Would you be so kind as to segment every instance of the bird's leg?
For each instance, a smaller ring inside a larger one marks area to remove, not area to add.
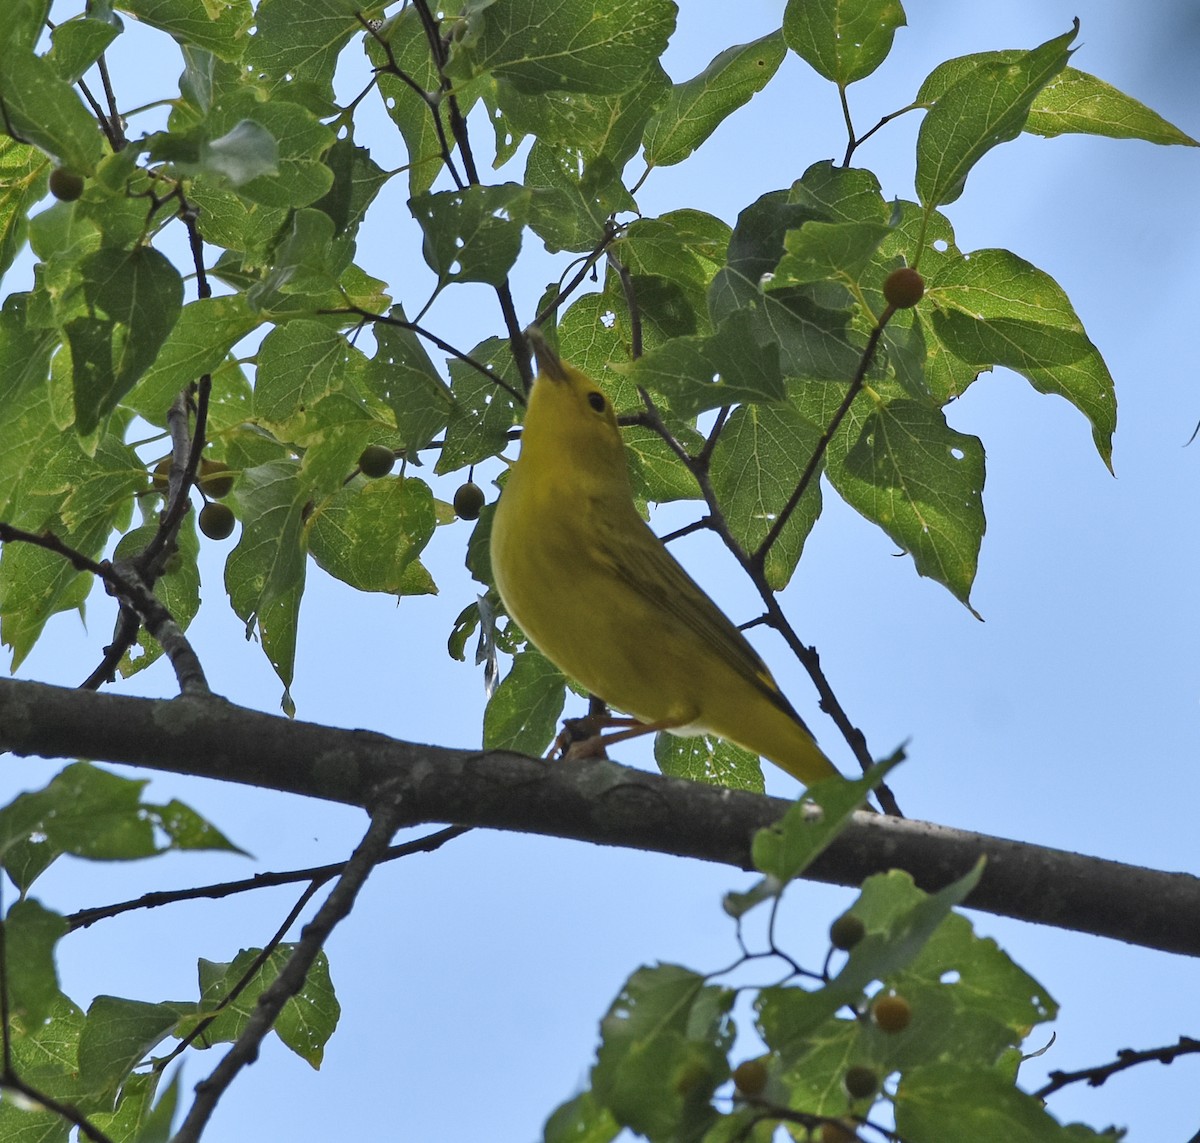
[[[605,703],[592,694],[589,698],[589,710],[587,715],[581,718],[564,719],[562,730],[555,740],[546,757],[564,759],[571,757],[591,756],[604,757],[603,745],[588,751],[581,752],[580,748],[599,739],[603,728],[616,722]]]

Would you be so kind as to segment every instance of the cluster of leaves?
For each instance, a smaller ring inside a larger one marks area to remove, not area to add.
[[[814,455],[830,487],[912,555],[916,568],[968,603],[983,529],[984,445],[947,425],[943,409],[985,370],[1002,364],[1081,410],[1107,463],[1115,421],[1113,381],[1065,295],[1047,275],[1007,250],[960,251],[944,213],[987,150],[1021,133],[1083,132],[1189,145],[1192,140],[1131,99],[1068,65],[1074,29],[1028,51],[986,52],[937,67],[903,111],[924,111],[915,160],[917,201],[890,201],[869,170],[826,162],[748,203],[733,226],[684,204],[659,218],[640,215],[636,192],[656,168],[683,162],[794,53],[844,92],[885,59],[905,15],[897,0],[791,0],[780,31],[720,53],[699,76],[673,83],[658,62],[675,25],[672,0],[469,3],[438,22],[428,5],[312,0],[108,0],[46,27],[51,0],[9,3],[0,61],[0,272],[28,246],[36,260],[33,289],[7,296],[0,311],[0,520],[31,534],[50,531],[86,557],[134,555],[158,533],[153,467],[178,448],[165,433],[187,394],[209,459],[237,476],[228,501],[242,529],[224,570],[230,602],[289,686],[308,557],[356,589],[406,595],[436,590],[420,558],[436,527],[454,515],[411,470],[436,454],[435,474],[454,474],[502,453],[518,420],[529,364],[508,279],[530,234],[571,266],[538,308],[565,356],[595,377],[632,424],[627,435],[636,491],[648,504],[704,496],[731,547],[758,560],[767,590],[786,587],[822,506],[814,480],[777,533],[774,527]],[[789,981],[759,993],[760,1030],[770,1050],[767,1087],[726,1116],[710,1100],[727,1077],[732,993],[683,968],[641,969],[610,1013],[592,1091],[550,1125],[564,1139],[576,1113],[660,1139],[754,1137],[788,1114],[817,1120],[866,1110],[837,1085],[849,1062],[902,1076],[894,1097],[906,1139],[937,1138],[938,1107],[1028,1107],[1004,1055],[1053,1007],[1004,957],[947,912],[967,883],[929,900],[895,877],[867,885],[855,910],[869,933],[839,973],[806,990]],[[59,994],[51,965],[65,922],[24,896],[6,921],[14,1069],[126,1139],[144,1119],[159,1071],[136,1070],[165,1036],[184,1036],[245,965],[203,966],[199,1000],[181,1005],[99,999],[86,1015]],[[156,826],[175,846],[223,843],[180,807],[147,808],[119,781],[74,768],[48,791],[4,810],[4,867],[23,892],[57,852],[123,858],[154,852]],[[184,67],[163,128],[133,138],[115,104],[106,110],[78,82],[122,32],[122,12],[174,39]],[[91,582],[54,551],[10,542],[0,558],[0,634],[19,664],[55,613],[81,608]],[[357,238],[382,188],[403,177],[431,276],[430,298],[401,304],[355,261]],[[567,683],[533,651],[523,650],[490,704],[485,742],[537,751],[551,738]],[[459,348],[409,319],[439,293],[465,284],[494,288],[504,335]],[[754,786],[756,760],[706,740],[659,747],[666,770]],[[154,588],[183,628],[199,607],[198,539],[189,515],[171,539],[176,556]],[[859,1010],[876,982],[913,998],[914,1026],[894,1043],[840,1010]],[[408,154],[404,169],[387,172],[354,132],[364,98],[380,98]],[[319,975],[289,1043],[316,1063],[335,1005]],[[883,280],[902,264],[921,269],[925,300],[884,323]],[[467,119],[492,123],[497,167],[524,162],[520,176],[484,185],[471,148]],[[374,69],[359,97],[339,106],[332,78],[348,45]],[[459,654],[474,626],[512,650],[518,633],[494,625],[490,600],[465,612],[450,642]],[[209,1042],[235,1036],[269,965],[205,1033]],[[358,461],[374,445],[406,459],[399,476],[366,480]],[[467,546],[467,566],[488,585],[486,509]],[[828,432],[851,377],[864,382],[845,416]],[[804,866],[759,860],[778,887]],[[156,646],[121,660],[127,674],[153,661]],[[425,344],[450,353],[446,379]],[[598,290],[577,290],[604,258]],[[696,418],[719,409],[708,440]]]
[[[197,994],[193,1000],[158,1002],[104,995],[95,997],[85,1011],[61,991],[56,968],[57,943],[70,933],[107,915],[62,916],[28,895],[38,877],[62,856],[108,861],[142,860],[165,852],[208,850],[243,852],[182,802],[152,805],[141,798],[146,782],[122,778],[82,762],[66,768],[43,789],[22,795],[0,811],[0,861],[21,896],[6,912],[3,927],[5,964],[4,987],[10,1030],[6,1081],[15,1076],[39,1102],[47,1098],[69,1108],[114,1139],[165,1138],[175,1100],[174,1087],[158,1091],[171,1061],[191,1042],[203,1048],[233,1042],[241,1034],[261,992],[272,982],[292,949],[278,941],[268,949],[241,949],[227,964],[199,959]],[[311,972],[301,993],[289,1001],[274,1031],[290,1049],[317,1068],[340,1013],[323,956]],[[57,1109],[30,1107],[8,1099],[0,1103],[0,1136],[66,1141],[72,1125]],[[180,1044],[155,1059],[154,1052],[170,1037]]]
[[[898,870],[866,880],[852,908],[831,927],[831,952],[821,973],[806,972],[776,946],[743,955],[733,967],[707,975],[671,963],[640,967],[629,977],[601,1023],[601,1040],[589,1088],[562,1105],[546,1123],[545,1143],[606,1143],[627,1126],[651,1141],[769,1141],[783,1122],[823,1140],[902,1138],[907,1143],[937,1143],[949,1139],[1018,1139],[1047,1143],[1119,1139],[1122,1133],[1060,1125],[1038,1099],[1016,1087],[1022,1045],[1038,1025],[1053,1019],[1058,1009],[1042,987],[952,908],[966,897],[983,871],[978,867],[936,894],[925,894]],[[753,910],[769,905],[773,920],[785,889],[820,853],[861,798],[886,770],[886,763],[859,783],[820,783],[754,842],[754,861],[763,878],[756,888],[727,896],[726,911],[740,921]],[[734,1067],[730,1056],[737,1031],[730,1014],[739,995],[750,996],[765,1054]],[[786,978],[772,985],[732,987],[719,982],[739,968],[784,963]]]

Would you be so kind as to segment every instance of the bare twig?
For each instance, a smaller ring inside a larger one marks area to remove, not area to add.
[[[1148,1062],[1156,1062],[1167,1065],[1184,1055],[1200,1053],[1200,1040],[1182,1035],[1177,1043],[1159,1048],[1141,1050],[1121,1049],[1116,1054],[1116,1059],[1105,1064],[1072,1072],[1052,1071],[1048,1083],[1032,1093],[1033,1098],[1044,1100],[1058,1091],[1074,1083],[1084,1082],[1093,1087],[1100,1087],[1112,1076],[1126,1069]]]
[[[384,314],[377,314],[356,306],[350,306],[337,310],[320,310],[319,313],[339,313],[352,314],[367,322],[390,325],[412,331],[475,370],[506,391],[520,404],[525,404],[525,397],[489,367],[417,323]]]
[[[81,910],[65,917],[69,931],[86,928],[102,920],[109,919],[135,910],[155,908],[187,900],[206,899],[221,899],[245,892],[308,881],[319,886],[345,870],[345,861],[320,866],[275,873],[262,873],[241,880],[177,890],[151,892],[133,900]],[[433,852],[450,841],[468,832],[469,828],[456,826],[442,829],[422,838],[390,847],[382,860],[386,862],[419,853]]]

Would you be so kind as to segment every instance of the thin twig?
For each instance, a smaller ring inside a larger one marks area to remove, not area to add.
[[[336,925],[350,913],[357,895],[368,876],[384,855],[403,813],[403,802],[390,785],[381,790],[367,831],[336,884],[313,918],[303,929],[300,941],[274,981],[261,994],[243,1032],[211,1074],[197,1086],[195,1101],[171,1143],[196,1143],[222,1095],[242,1069],[257,1059],[261,1044],[274,1025],[285,1003],[303,987],[311,966]]]
[[[583,258],[579,269],[565,286],[560,286],[555,295],[538,314],[532,324],[541,326],[553,315],[564,300],[571,295],[593,270],[596,264],[604,254],[608,247],[619,235],[624,227],[611,219],[606,222],[603,236],[592,250]]]
[[[424,338],[442,350],[475,370],[505,390],[520,404],[525,404],[526,398],[495,372],[487,366],[415,322],[383,314],[377,314],[357,306],[350,306],[334,310],[320,310],[319,313],[340,314],[352,314],[368,322],[390,325],[411,331]]]
[[[1200,1040],[1182,1035],[1177,1043],[1159,1048],[1142,1050],[1122,1049],[1116,1053],[1116,1059],[1105,1064],[1072,1072],[1052,1071],[1048,1083],[1031,1093],[1033,1098],[1041,1100],[1074,1083],[1085,1081],[1089,1086],[1100,1087],[1112,1076],[1126,1069],[1148,1062],[1157,1062],[1168,1065],[1182,1055],[1200,1053]]]
[[[155,908],[187,900],[220,899],[249,891],[309,881],[321,884],[344,871],[346,862],[337,862],[321,866],[275,873],[263,873],[241,880],[179,890],[151,892],[133,900],[81,910],[65,918],[69,931],[86,928],[102,920],[109,919],[135,910]],[[470,831],[468,827],[453,826],[439,830],[423,838],[390,847],[381,862],[387,862],[418,853],[433,852],[450,841]]]

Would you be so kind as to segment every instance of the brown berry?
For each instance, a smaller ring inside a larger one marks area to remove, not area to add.
[[[158,491],[165,494],[168,488],[170,471],[172,466],[172,459],[167,457],[157,463],[153,469],[152,478],[153,487]]]
[[[903,997],[895,994],[887,994],[876,999],[871,1006],[871,1015],[874,1022],[881,1031],[890,1034],[896,1034],[905,1030],[910,1025],[912,1014],[911,1004]]]
[[[359,458],[359,467],[364,476],[373,479],[388,475],[392,470],[395,460],[395,455],[393,451],[385,446],[373,443],[365,448]]]
[[[220,499],[228,495],[232,490],[235,478],[228,465],[222,462],[201,458],[199,468],[199,486],[206,495],[216,499]]]
[[[49,188],[52,195],[60,201],[71,202],[78,200],[82,195],[84,188],[84,178],[75,172],[63,167],[57,167],[49,175]]]
[[[732,1076],[737,1090],[746,1096],[759,1096],[765,1089],[768,1077],[768,1071],[764,1062],[760,1059],[752,1059],[743,1062],[734,1069]]]
[[[859,943],[865,935],[866,930],[864,922],[858,917],[850,913],[846,913],[834,921],[830,928],[830,941],[834,948],[842,950],[849,950]]]
[[[890,273],[884,283],[883,288],[884,297],[891,306],[900,309],[913,307],[922,299],[925,289],[924,279],[917,270],[909,267],[900,267]]]
[[[483,490],[475,482],[466,482],[457,489],[454,495],[453,504],[456,513],[461,519],[469,521],[477,520],[486,501]]]
[[[875,1094],[879,1085],[879,1077],[874,1069],[861,1065],[856,1065],[847,1069],[843,1079],[844,1086],[849,1096],[853,1099],[864,1099]]]
[[[201,532],[210,539],[217,540],[222,540],[228,537],[234,529],[235,517],[231,509],[226,505],[215,502],[206,503],[199,515],[198,522]]]

